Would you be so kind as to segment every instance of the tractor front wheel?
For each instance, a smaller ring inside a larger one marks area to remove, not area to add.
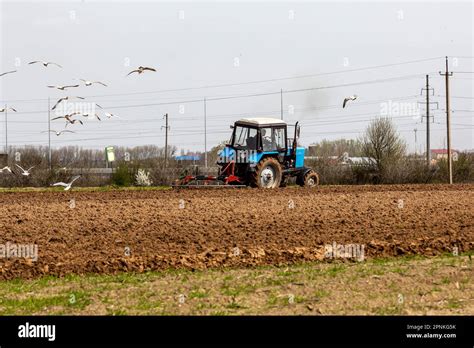
[[[270,157],[266,157],[257,164],[256,169],[252,176],[252,186],[260,188],[275,188],[279,187],[282,177],[282,171],[280,163],[274,158]]]
[[[314,171],[310,170],[303,176],[299,176],[297,179],[297,184],[301,186],[310,187],[314,187],[318,185],[319,183],[319,178],[318,174]]]

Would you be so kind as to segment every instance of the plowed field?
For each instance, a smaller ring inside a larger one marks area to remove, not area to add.
[[[314,189],[292,188],[273,190],[241,189],[201,189],[158,191],[125,191],[91,192],[85,191],[0,193],[0,243],[34,244],[38,246],[38,261],[22,258],[0,258],[0,279],[30,278],[48,274],[56,275],[156,270],[173,267],[196,268],[282,264],[306,261],[333,262],[325,256],[325,246],[335,243],[363,245],[366,258],[412,254],[435,255],[456,250],[460,253],[474,248],[474,185],[399,185],[395,186],[331,186]]]

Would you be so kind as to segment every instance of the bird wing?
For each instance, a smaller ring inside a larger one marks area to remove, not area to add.
[[[93,83],[101,84],[102,85],[106,87],[108,86],[106,84],[99,81],[94,81]]]
[[[36,166],[31,166],[33,167],[31,167],[26,171],[28,172]]]
[[[22,167],[17,164],[14,164],[19,168],[24,172],[26,171],[22,168]]]
[[[343,103],[343,107],[344,109],[347,102],[349,99],[350,98],[345,98]]]
[[[87,82],[87,80],[83,79],[79,79],[80,81]]]
[[[67,118],[65,117],[69,115],[64,115],[66,116],[61,116],[53,118],[50,120],[55,120],[63,118]]]
[[[104,109],[98,104],[94,104],[101,109]]]
[[[10,71],[0,74],[0,76],[3,76],[7,74],[17,72],[17,70],[13,70],[15,71]]]
[[[59,67],[62,68],[62,66],[56,63],[52,62],[47,62],[47,66],[48,65],[50,64],[55,65]]]
[[[79,178],[82,176],[78,175],[76,176],[74,176],[71,181],[70,184],[71,184]]]
[[[67,132],[74,133],[76,133],[74,131],[66,130],[61,130],[63,131],[59,132],[60,134],[63,133]]]
[[[27,63],[31,65],[32,64],[38,63],[42,63],[39,61],[34,61]]]
[[[156,69],[149,67],[142,67],[142,70],[146,70],[155,71],[156,73]]]
[[[54,110],[57,106],[58,104],[65,100],[66,100],[67,97],[62,97],[64,98],[60,98],[53,107],[52,110]]]
[[[98,114],[95,114],[95,115],[100,122],[101,120]]]
[[[76,96],[76,98],[84,100],[86,98],[82,97]]]
[[[51,88],[58,88],[61,86],[57,86],[49,85],[46,87]]]
[[[61,186],[65,187],[69,186],[69,185],[63,182],[59,182],[55,183],[51,186]]]
[[[134,70],[128,73],[126,76],[128,76],[133,73],[135,72],[139,72],[139,70],[137,69],[135,70]]]
[[[69,85],[67,86],[62,87],[64,88],[68,88],[79,87],[79,85]]]
[[[11,107],[10,108],[12,111],[17,112],[17,110],[15,108]]]

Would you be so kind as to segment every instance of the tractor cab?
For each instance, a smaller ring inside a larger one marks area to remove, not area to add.
[[[230,145],[237,150],[248,150],[262,152],[286,152],[287,148],[286,139],[287,124],[283,121],[277,119],[267,118],[250,118],[237,121],[233,127],[233,131]]]

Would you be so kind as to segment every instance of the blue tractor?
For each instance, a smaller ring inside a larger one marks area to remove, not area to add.
[[[319,184],[319,176],[313,169],[304,166],[305,149],[297,145],[300,132],[298,122],[295,126],[293,138],[288,138],[288,124],[282,120],[271,118],[246,118],[235,122],[230,141],[218,155],[219,174],[215,176],[186,176],[177,181],[177,186],[198,185],[231,185],[248,186],[262,188],[274,188],[286,186],[291,177],[296,177],[296,183],[301,186],[313,187]]]

